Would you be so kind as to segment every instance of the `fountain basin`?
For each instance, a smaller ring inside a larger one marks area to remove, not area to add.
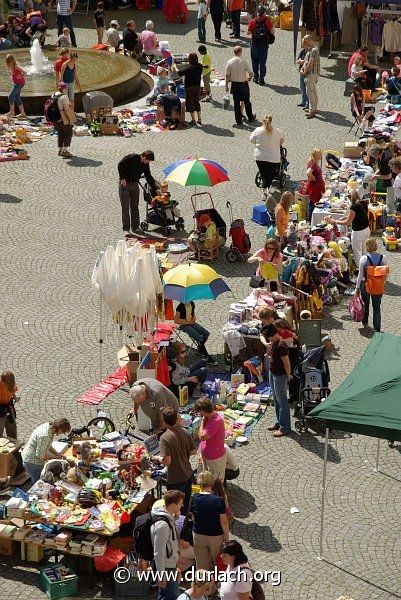
[[[86,92],[96,90],[102,91],[110,95],[114,100],[115,106],[132,100],[139,92],[142,84],[141,70],[138,62],[124,55],[102,51],[95,51],[87,49],[77,49],[78,57],[78,76],[82,86],[82,93],[76,92],[75,97],[75,112],[83,112],[82,97]],[[47,73],[28,76],[22,92],[22,97],[26,113],[30,115],[43,115],[45,101],[56,91],[55,73]],[[0,109],[2,113],[9,111],[8,98],[12,86],[8,71],[1,65],[0,70]],[[12,53],[20,65],[25,68],[29,67],[31,58],[29,48],[25,49],[13,49]],[[59,57],[59,49],[55,50],[44,49],[44,54],[51,64]]]

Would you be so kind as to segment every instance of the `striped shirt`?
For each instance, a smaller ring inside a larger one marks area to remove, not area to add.
[[[21,453],[24,462],[39,465],[45,464],[45,456],[52,444],[54,435],[51,429],[50,423],[43,423],[33,431],[27,443]]]
[[[308,50],[305,56],[304,63],[304,69],[307,71],[306,74],[307,75],[311,74],[320,75],[320,56],[319,49],[315,46]],[[310,67],[310,62],[312,64]]]
[[[57,0],[57,14],[62,15],[66,15],[70,14],[71,4],[71,0]]]

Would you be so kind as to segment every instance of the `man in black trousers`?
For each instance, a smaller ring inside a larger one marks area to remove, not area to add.
[[[152,150],[146,150],[139,154],[130,154],[124,157],[118,164],[119,180],[119,194],[122,211],[122,225],[125,237],[131,237],[132,233],[140,233],[139,200],[139,180],[143,175],[150,187],[152,196],[156,195],[157,187],[156,183],[150,172],[149,162],[154,161],[154,154]]]
[[[234,57],[227,62],[226,69],[226,91],[229,92],[229,85],[231,82],[231,93],[233,97],[236,125],[239,126],[243,124],[243,118],[241,110],[241,101],[244,102],[248,123],[251,123],[256,120],[256,115],[253,114],[250,99],[249,81],[251,81],[253,76],[252,68],[249,62],[242,57],[242,47],[237,45],[234,49]]]

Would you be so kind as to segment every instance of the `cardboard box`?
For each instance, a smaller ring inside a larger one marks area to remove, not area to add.
[[[360,158],[362,151],[362,147],[358,146],[358,142],[346,142],[344,143],[344,147],[343,154],[344,158]]]
[[[12,557],[16,552],[17,550],[17,542],[16,542],[11,538],[0,537],[0,555]]]
[[[21,448],[21,444],[18,444],[13,452],[5,454],[0,454],[0,478],[3,478],[9,476],[13,479],[17,466],[17,461],[15,458],[14,453]]]
[[[113,115],[102,115],[101,117],[99,113],[100,125],[100,131],[102,135],[117,135],[119,132],[118,117]]]
[[[28,543],[24,544],[21,544],[21,559],[31,562],[39,562],[43,559],[44,555],[44,549],[42,546]],[[23,557],[23,546],[25,546],[25,554]]]
[[[137,372],[145,350],[141,349],[142,350],[137,349],[134,345],[126,344],[118,351],[117,356],[119,363],[119,367],[126,366],[128,376],[130,385],[132,385],[137,379]]]

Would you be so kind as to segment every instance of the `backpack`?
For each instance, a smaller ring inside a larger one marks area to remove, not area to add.
[[[60,110],[58,106],[58,99],[60,96],[60,94],[54,94],[45,102],[44,109],[44,115],[47,121],[48,122],[53,124],[57,122],[61,119],[61,115]]]
[[[151,528],[153,524],[159,521],[163,521],[168,524],[173,534],[173,539],[175,539],[173,528],[168,518],[163,516],[153,516],[149,513],[137,517],[135,523],[133,531],[133,538],[135,547],[135,551],[138,558],[148,561],[152,561],[154,558],[154,552],[153,543],[151,535]],[[168,559],[171,555],[166,547],[166,553]]]
[[[268,31],[266,23],[264,19],[256,18],[255,24],[255,28],[252,34],[252,42],[256,45],[263,45],[269,43],[268,38]]]
[[[384,291],[385,282],[389,272],[389,266],[385,265],[381,265],[383,255],[380,255],[380,259],[378,264],[374,265],[370,255],[367,253],[367,260],[370,264],[365,267],[366,276],[365,285],[366,292],[371,295],[382,295]]]

